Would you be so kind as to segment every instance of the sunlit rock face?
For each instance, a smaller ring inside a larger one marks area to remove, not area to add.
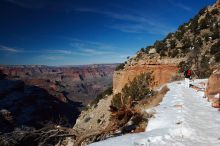
[[[76,66],[57,67],[39,66],[4,66],[0,67],[3,72],[8,75],[9,78],[15,80],[19,79],[30,85],[38,86],[48,91],[49,93],[58,97],[58,99],[64,102],[68,99],[71,100],[81,102],[86,105],[90,102],[100,93],[112,85],[112,80],[113,72],[117,64],[107,64],[105,65],[98,65]]]
[[[217,0],[215,6],[218,8],[220,8],[220,0]]]
[[[209,78],[207,86],[206,96],[208,97],[208,100],[212,102],[212,106],[218,108],[220,107],[219,102],[220,104],[219,100],[220,96],[220,68],[218,68],[218,70],[217,68]]]
[[[210,76],[207,87],[207,94],[215,94],[220,93],[220,69],[216,69],[218,70],[215,70],[211,76]]]
[[[113,87],[114,93],[116,93],[120,92],[125,85],[126,84],[130,81],[131,81],[140,74],[142,73],[151,72],[154,77],[154,80],[157,86],[161,85],[168,82],[172,80],[172,79],[176,74],[178,69],[177,66],[170,64],[171,65],[167,64],[168,65],[138,65],[128,69],[129,70],[123,71],[119,71],[114,73],[113,80]]]

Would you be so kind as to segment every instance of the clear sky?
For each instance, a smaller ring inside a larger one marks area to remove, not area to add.
[[[54,65],[75,65],[88,64],[111,63],[117,63],[125,61],[127,56],[133,56],[141,48],[152,44],[157,40],[163,39],[168,33],[176,30],[178,26],[192,18],[199,10],[205,6],[213,4],[216,0],[0,0],[0,64],[31,64]]]

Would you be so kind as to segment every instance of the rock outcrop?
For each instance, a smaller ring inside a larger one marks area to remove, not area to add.
[[[58,124],[69,127],[73,125],[80,112],[77,108],[81,106],[81,103],[74,102],[67,100],[65,102],[61,100],[57,96],[53,96],[44,89],[37,86],[29,85],[25,84],[23,81],[17,80],[11,80],[5,79],[0,81],[0,94],[1,92],[0,101],[0,106],[1,116],[4,120],[9,121],[14,124],[14,128],[23,126],[27,126],[35,128],[41,128],[50,123]],[[7,117],[14,117],[8,119]]]
[[[46,90],[38,86],[30,85],[25,84],[23,81],[17,80],[1,79],[0,82],[0,145],[6,146],[8,145],[12,146],[19,145],[30,145],[37,146],[41,142],[43,142],[42,139],[48,139],[49,134],[46,138],[43,135],[52,131],[57,130],[54,134],[60,130],[58,129],[49,128],[48,131],[43,128],[54,127],[58,126],[61,127],[72,127],[74,124],[80,113],[80,109],[82,106],[82,104],[78,102],[74,102],[69,100],[64,97],[61,99],[67,99],[63,102],[57,94],[61,94],[59,93],[53,92],[54,95],[51,94]],[[52,139],[54,140],[46,142],[47,144],[51,144],[57,141],[57,137]],[[40,129],[44,129],[44,133],[40,133]],[[30,140],[36,141],[32,144],[30,144]]]
[[[147,64],[145,65],[136,65],[125,70],[115,72],[113,78],[113,91],[114,93],[118,93],[121,92],[122,88],[130,81],[131,81],[141,73],[152,72],[153,77],[154,75],[155,86],[158,86],[166,83],[170,81],[177,75],[178,67],[174,64],[159,64],[155,65]]]
[[[208,81],[206,95],[208,98],[208,100],[212,102],[212,106],[218,108],[220,108],[220,68],[218,69],[216,69],[210,77]]]
[[[215,6],[218,8],[220,8],[220,0],[217,0]]]
[[[113,84],[114,93],[120,92],[124,85],[130,80],[142,72],[148,72],[152,71],[155,77],[155,81],[160,85],[169,81],[170,81],[175,74],[178,69],[177,66],[182,70],[188,68],[192,68],[194,77],[199,78],[205,78],[209,77],[213,70],[214,66],[218,65],[220,61],[220,49],[219,51],[220,39],[219,30],[220,26],[219,19],[220,13],[219,0],[213,6],[209,6],[203,9],[192,19],[188,22],[180,26],[177,31],[173,33],[169,33],[164,39],[160,41],[156,41],[152,46],[148,46],[138,51],[136,55],[121,65],[119,69],[114,73]]]

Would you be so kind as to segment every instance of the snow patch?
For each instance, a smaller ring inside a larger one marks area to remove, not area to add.
[[[168,91],[160,105],[152,109],[146,109],[147,112],[155,112],[154,117],[149,120],[148,126],[145,131],[146,132],[135,134],[129,134],[113,138],[108,139],[97,143],[90,144],[90,146],[219,146],[220,144],[220,112],[216,109],[212,108],[209,102],[207,102],[207,99],[203,98],[204,94],[203,92],[194,90],[190,88],[184,88],[185,84],[184,81],[179,81],[168,84],[170,91]],[[207,82],[207,80],[195,80],[192,84],[198,86],[205,87],[199,82]]]

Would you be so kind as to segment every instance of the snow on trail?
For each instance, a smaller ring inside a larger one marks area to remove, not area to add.
[[[151,118],[146,129],[146,132],[135,134],[129,134],[113,138],[108,139],[97,143],[90,144],[90,146],[220,146],[220,112],[216,109],[212,108],[209,102],[207,102],[207,99],[203,98],[204,92],[198,92],[190,88],[184,88],[184,81],[180,81],[167,84],[170,90],[165,96],[163,100],[160,105],[150,110],[155,110],[156,113],[153,118]],[[197,80],[193,83],[198,85],[201,80]]]

